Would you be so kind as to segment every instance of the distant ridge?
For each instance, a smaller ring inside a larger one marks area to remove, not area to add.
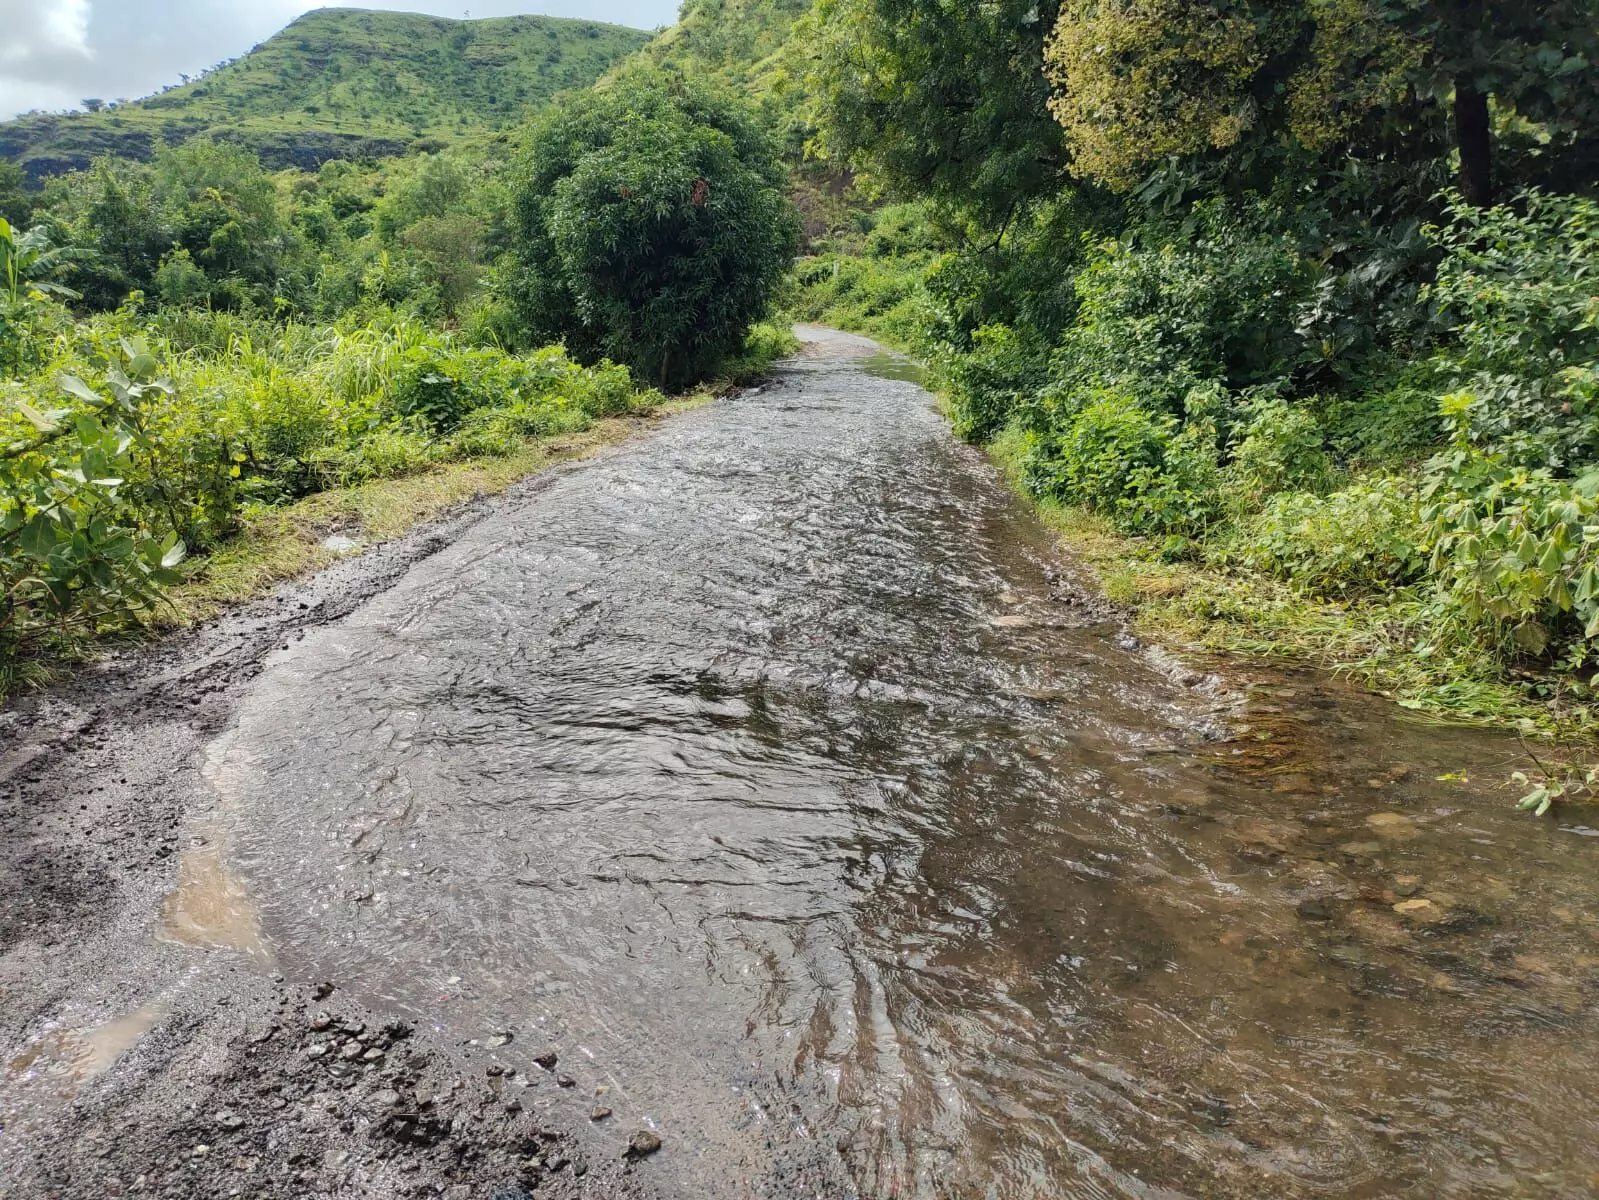
[[[192,82],[110,110],[64,115],[30,115],[0,125],[0,156],[16,161],[35,179],[86,166],[102,153],[147,160],[159,146],[203,136],[240,143],[258,152],[269,166],[315,166],[328,158],[400,154],[421,139],[449,140],[493,131],[515,123],[560,90],[587,85],[651,39],[648,32],[590,21],[540,16],[458,20],[421,15],[345,8],[313,10],[240,58]]]

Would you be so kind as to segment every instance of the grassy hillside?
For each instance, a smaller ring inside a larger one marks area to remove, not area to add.
[[[312,166],[331,157],[400,153],[418,139],[446,139],[508,126],[561,89],[585,86],[650,39],[647,33],[613,25],[536,16],[470,21],[351,9],[322,9],[307,14],[239,60],[191,83],[107,112],[28,117],[0,125],[0,154],[19,163],[35,178],[81,168],[103,152],[145,160],[161,142],[178,143],[203,133],[248,145],[271,166]]]

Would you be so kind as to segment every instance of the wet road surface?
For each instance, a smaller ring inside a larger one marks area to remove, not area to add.
[[[500,509],[367,605],[278,652],[207,759],[229,871],[228,933],[294,977],[328,978],[384,1009],[528,1060],[553,1047],[580,1103],[614,1110],[597,1135],[656,1127],[668,1149],[651,1164],[665,1190],[696,1196],[1013,1197],[1599,1195],[1599,907],[1591,886],[1599,837],[1513,815],[1497,785],[1516,753],[1507,739],[1409,724],[1397,710],[1315,677],[1234,667],[1247,703],[1236,738],[1218,742],[1218,699],[1129,642],[978,453],[953,441],[925,391],[861,341],[827,334],[758,391],[691,414]]]

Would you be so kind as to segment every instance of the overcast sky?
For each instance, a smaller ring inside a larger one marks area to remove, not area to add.
[[[370,0],[342,5],[319,4],[311,0],[0,0],[0,120],[34,109],[52,111],[77,106],[82,98],[138,98],[225,59],[239,56],[304,12],[317,7],[361,7],[425,12],[448,17],[486,17],[529,13],[581,17],[650,29],[676,21],[677,0],[397,0]]]

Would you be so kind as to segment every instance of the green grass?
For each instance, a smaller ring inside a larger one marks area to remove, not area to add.
[[[410,14],[349,9],[323,9],[308,13],[243,57],[192,83],[101,113],[28,116],[0,126],[0,154],[20,163],[35,178],[85,167],[102,152],[147,160],[160,142],[179,142],[202,135],[237,141],[261,152],[268,166],[312,166],[323,158],[399,154],[418,139],[450,140],[512,127],[559,91],[586,86],[649,40],[649,33],[595,22],[534,16],[465,21]]]
[[[1599,724],[1591,705],[1560,699],[1556,680],[1507,674],[1489,656],[1444,658],[1417,655],[1413,633],[1420,599],[1404,588],[1383,597],[1342,604],[1313,598],[1278,580],[1191,562],[1169,562],[1150,539],[1122,535],[1095,514],[1031,495],[1020,484],[1019,441],[1004,434],[987,448],[999,468],[1076,560],[1087,567],[1106,598],[1128,610],[1139,635],[1177,650],[1216,652],[1297,661],[1338,672],[1402,706],[1449,722],[1511,728],[1561,738],[1586,738]]]

